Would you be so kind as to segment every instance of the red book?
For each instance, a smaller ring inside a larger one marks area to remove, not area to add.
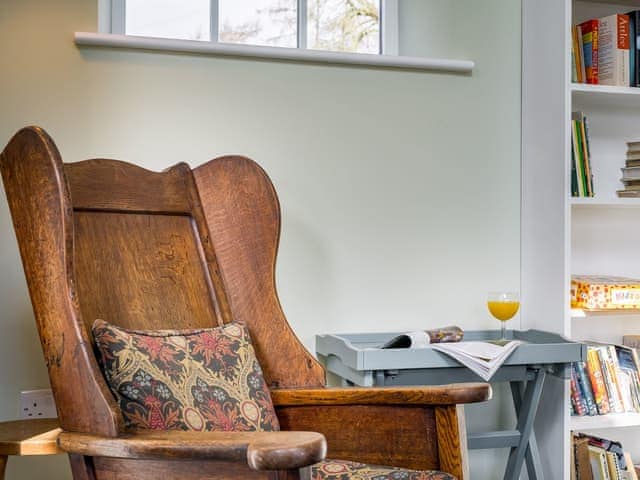
[[[591,84],[599,84],[598,74],[599,28],[599,22],[597,19],[593,19],[580,24],[582,32],[583,46],[583,53],[586,77],[586,83]]]

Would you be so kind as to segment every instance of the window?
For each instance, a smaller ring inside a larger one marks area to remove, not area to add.
[[[138,36],[183,39],[226,43],[374,54],[397,54],[397,0],[110,0],[110,33]]]

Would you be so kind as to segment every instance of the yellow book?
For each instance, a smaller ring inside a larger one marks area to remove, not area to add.
[[[576,275],[572,277],[571,288],[571,307],[580,309],[593,310],[636,309],[640,309],[640,280],[625,277],[599,276]]]

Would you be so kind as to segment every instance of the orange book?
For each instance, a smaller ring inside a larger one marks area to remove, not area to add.
[[[594,398],[597,408],[599,414],[605,414],[610,412],[610,406],[602,372],[598,353],[597,349],[593,347],[588,347],[587,354],[587,368],[593,392]]]
[[[584,61],[586,77],[586,83],[591,84],[599,84],[599,69],[598,65],[599,59],[599,22],[597,19],[593,19],[580,24],[582,32]]]

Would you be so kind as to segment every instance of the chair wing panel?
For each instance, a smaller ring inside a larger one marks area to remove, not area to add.
[[[274,188],[266,173],[253,161],[244,157],[228,156],[213,160],[195,169],[194,174],[204,213],[227,290],[233,317],[249,326],[267,381],[272,388],[287,387],[323,386],[325,381],[324,369],[299,341],[291,329],[280,306],[275,284],[275,267],[280,231],[280,208]]]
[[[47,134],[39,128],[31,127],[19,131],[12,139],[0,156],[0,167],[16,233],[44,354],[57,406],[61,425],[64,429],[82,432],[99,432],[106,436],[115,436],[123,423],[114,400],[103,379],[92,352],[77,303],[72,264],[73,224],[69,194],[64,180],[59,152]]]

